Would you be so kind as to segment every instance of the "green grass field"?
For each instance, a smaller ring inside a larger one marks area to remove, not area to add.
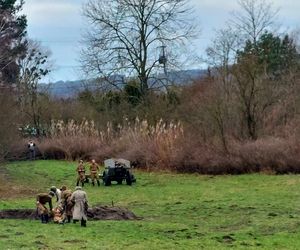
[[[21,220],[0,220],[0,249],[155,249],[300,249],[300,175],[286,175],[280,176],[255,174],[251,175],[231,176],[206,176],[163,173],[150,173],[139,171],[134,171],[138,182],[132,186],[120,185],[93,187],[89,184],[84,188],[88,195],[90,205],[99,204],[121,206],[128,208],[143,219],[135,221],[88,221],[88,228],[82,228],[77,224],[56,225],[51,223],[46,225],[39,221]],[[9,185],[12,189],[16,187],[30,190],[16,196],[1,195],[0,209],[19,208],[34,208],[35,202],[35,192],[45,191],[52,185],[60,186],[64,184],[70,187],[74,188],[76,176],[76,163],[59,161],[37,161],[35,162],[19,162],[6,165],[0,174],[7,181],[2,181],[1,185]]]

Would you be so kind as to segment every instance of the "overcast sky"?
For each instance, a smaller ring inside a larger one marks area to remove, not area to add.
[[[48,47],[52,52],[52,59],[54,60],[56,68],[51,75],[51,81],[65,80],[73,80],[80,79],[79,67],[78,60],[80,47],[79,41],[83,32],[84,26],[84,20],[81,14],[82,4],[87,0],[25,0],[24,12],[27,16],[28,22],[28,34],[30,38],[41,41],[43,45]],[[202,54],[214,35],[214,29],[219,29],[223,27],[225,22],[230,18],[230,12],[238,9],[237,0],[190,0],[191,4],[194,8],[196,13],[199,18],[199,24],[201,28],[201,34],[198,42],[199,52]],[[280,8],[279,17],[278,21],[281,25],[289,30],[300,29],[300,17],[299,13],[300,7],[300,0],[273,0],[274,8]]]

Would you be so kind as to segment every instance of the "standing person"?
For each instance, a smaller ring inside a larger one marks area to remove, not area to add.
[[[51,211],[52,211],[52,199],[54,196],[55,195],[54,192],[50,191],[47,195],[47,193],[41,193],[37,195],[36,200],[37,211],[41,218],[41,222],[44,223],[48,223],[49,221],[49,211]],[[49,205],[49,208],[50,210],[46,207],[46,203],[50,204]]]
[[[94,182],[96,178],[96,180],[99,187],[100,185],[99,176],[98,171],[100,170],[99,167],[99,166],[93,158],[90,165],[90,174],[91,178],[93,187],[95,184]]]
[[[56,188],[57,187],[53,186],[50,188],[50,191],[54,192],[54,193],[56,197],[57,206],[61,205],[61,190]]]
[[[84,185],[85,177],[85,167],[83,161],[84,160],[80,160],[76,170],[78,174],[76,186],[79,186],[79,182],[81,182],[83,188]]]
[[[73,207],[74,205],[71,199],[72,193],[72,191],[65,186],[62,186],[61,191],[62,191],[61,198],[61,202],[64,209],[64,220],[68,220],[67,221],[69,224],[71,221],[73,211]]]
[[[77,221],[81,221],[81,225],[82,227],[86,227],[87,217],[87,212],[88,206],[87,195],[85,191],[84,192],[80,186],[77,186],[71,197],[72,202],[74,203],[73,218],[73,223],[76,223]]]
[[[34,140],[29,140],[28,144],[27,144],[29,152],[29,159],[31,160],[35,160],[36,152],[36,144],[32,141]]]

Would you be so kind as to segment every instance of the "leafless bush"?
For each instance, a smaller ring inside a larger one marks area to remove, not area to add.
[[[293,139],[296,129],[290,131],[290,135],[283,137],[272,135],[253,141],[245,141],[227,136],[227,150],[225,150],[220,140],[214,140],[212,136],[203,140],[202,136],[194,132],[198,131],[189,128],[184,131],[182,123],[166,123],[162,119],[155,124],[151,124],[146,120],[137,119],[132,122],[125,118],[122,124],[115,126],[108,122],[105,130],[99,130],[92,121],[83,120],[80,124],[72,120],[66,123],[59,121],[53,121],[47,138],[41,140],[39,147],[45,158],[61,158],[74,160],[80,158],[86,159],[95,158],[99,161],[112,157],[124,157],[144,168],[151,170],[162,169],[180,172],[196,172],[202,174],[238,174],[258,172],[273,173],[300,173],[300,162],[297,157],[300,152],[300,141]]]
[[[137,161],[147,165],[154,162],[160,162],[160,165],[168,166],[169,159],[175,150],[176,141],[183,136],[183,129],[181,123],[166,123],[161,120],[154,125],[150,125],[145,119],[141,121],[137,118],[132,125],[126,118],[123,123],[114,128],[109,122],[105,131],[97,129],[92,121],[85,120],[79,124],[72,120],[66,123],[59,121],[53,121],[49,132],[49,136],[41,141],[39,147],[45,157],[73,159],[82,158],[97,158],[100,160],[114,156],[121,156],[129,158],[133,161]]]

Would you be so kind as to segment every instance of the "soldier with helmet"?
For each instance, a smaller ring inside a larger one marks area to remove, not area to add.
[[[99,173],[98,173],[100,169],[99,170],[99,166],[93,158],[90,165],[90,175],[93,187],[95,184],[94,182],[96,179],[98,186],[100,186],[99,175]]]
[[[79,186],[79,182],[81,182],[83,188],[84,185],[85,179],[85,167],[83,161],[84,160],[80,160],[76,170],[78,174],[76,186]]]
[[[58,207],[61,203],[61,190],[55,187],[56,186],[51,186],[50,191],[54,192],[54,193],[56,197],[56,200]]]

